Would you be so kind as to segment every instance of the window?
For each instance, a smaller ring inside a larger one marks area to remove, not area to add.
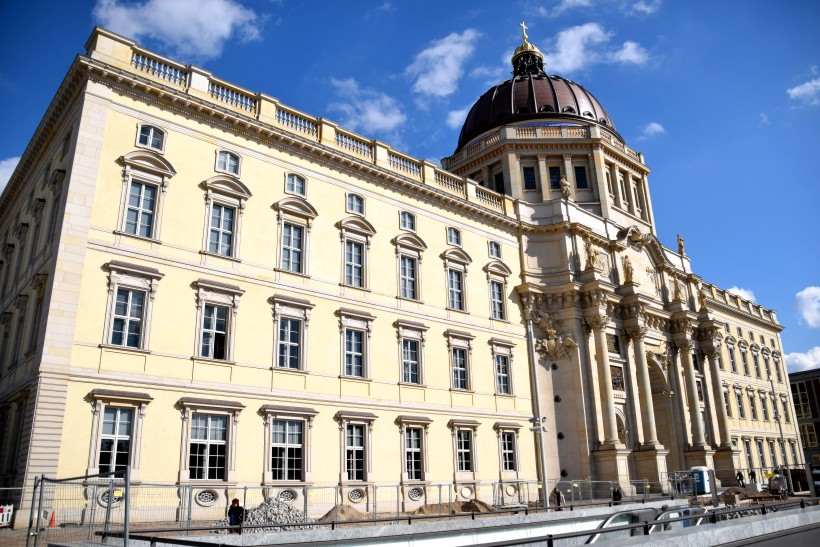
[[[804,382],[796,382],[791,384],[792,393],[795,407],[795,414],[797,419],[810,418],[812,417],[808,393],[807,388],[807,384]]]
[[[466,348],[460,347],[455,347],[451,349],[452,373],[453,376],[452,381],[453,388],[459,390],[469,390],[468,363],[468,352]]]
[[[106,406],[103,416],[102,429],[100,437],[99,456],[99,473],[115,473],[115,476],[122,477],[130,462],[133,413],[131,409]]]
[[[149,238],[154,237],[154,223],[157,187],[137,180],[132,180],[129,191],[128,202],[125,219],[124,231],[129,234]]]
[[[405,230],[414,231],[416,230],[416,220],[415,216],[411,213],[403,210],[400,214],[400,228]]]
[[[749,403],[751,418],[753,421],[758,419],[757,411],[754,394],[751,392],[747,393]]]
[[[750,375],[749,371],[748,360],[747,352],[745,349],[741,348],[741,360],[743,365],[744,373],[747,377],[748,376]]]
[[[766,379],[771,378],[771,369],[770,360],[768,356],[769,355],[764,354],[763,357],[764,367],[766,375]]]
[[[624,376],[622,367],[618,365],[610,365],[610,370],[612,386],[612,389],[618,391],[625,391]]]
[[[297,369],[301,368],[302,325],[302,320],[288,317],[282,317],[279,319],[278,354],[278,361],[277,366],[280,368]]]
[[[612,334],[606,334],[607,347],[608,353],[619,356],[621,355],[620,339],[619,336]]]
[[[348,481],[365,481],[365,426],[361,424],[347,424],[345,430],[345,466],[346,476]]]
[[[365,377],[364,364],[364,331],[353,329],[345,329],[345,375],[356,377]]]
[[[498,259],[502,258],[501,245],[496,241],[488,241],[489,256],[492,258],[498,258]]]
[[[423,430],[419,427],[407,427],[405,430],[405,456],[407,480],[423,480],[423,452],[422,446]]]
[[[270,425],[271,433],[271,480],[280,480],[299,481],[304,480],[304,432],[303,428],[304,422],[300,420],[273,420]]]
[[[759,462],[760,467],[766,467],[766,462],[764,448],[764,444],[762,439],[756,439],[756,446],[758,454]]]
[[[226,476],[227,444],[227,425],[228,417],[223,415],[217,415],[194,413],[191,419],[191,429],[189,455],[189,479],[225,480]]]
[[[757,352],[753,352],[752,355],[755,373],[756,378],[761,378],[761,372],[759,360],[759,356]]]
[[[360,288],[364,288],[364,245],[360,242],[349,240],[345,240],[345,284],[352,287]]]
[[[770,439],[768,441],[770,461],[772,466],[776,465],[777,459],[776,451],[775,446],[775,441]]]
[[[760,394],[760,400],[762,412],[762,418],[765,422],[769,420],[769,411],[767,399],[767,396],[763,394]]]
[[[447,272],[448,274],[448,307],[455,310],[459,310],[463,311],[465,309],[463,279],[463,273],[462,271],[450,268]]]
[[[400,255],[400,296],[405,299],[418,300],[417,268],[418,264],[415,257],[404,255]]]
[[[164,151],[164,141],[165,135],[163,131],[155,126],[147,125],[141,125],[139,130],[138,139],[138,145],[153,149],[160,152]]]
[[[726,348],[728,352],[731,371],[734,373],[737,373],[737,367],[734,348],[730,346]]]
[[[742,397],[742,393],[739,391],[735,391],[736,403],[738,411],[738,415],[740,419],[745,419],[746,415],[745,414],[745,410]]]
[[[699,380],[696,380],[696,388],[697,398],[699,402],[703,402],[704,401],[704,397],[703,388],[701,380],[697,379]]]
[[[505,355],[495,355],[496,385],[497,393],[503,395],[511,395],[512,391],[510,367],[510,363],[509,356]]]
[[[576,183],[576,187],[579,189],[589,189],[586,167],[582,166],[574,166],[574,171]]]
[[[524,190],[537,190],[537,181],[536,168],[533,166],[525,166],[522,168],[523,174]]]
[[[614,197],[614,190],[612,184],[611,173],[607,170],[605,173],[606,184],[608,193],[612,197]],[[609,168],[609,166],[606,167]]]
[[[818,446],[817,437],[815,427],[813,423],[808,423],[804,424],[800,424],[800,432],[802,441],[805,447],[813,448]]]
[[[347,197],[346,204],[347,212],[357,214],[364,215],[364,198],[356,194],[348,194]]]
[[[402,382],[417,384],[421,383],[419,341],[412,339],[402,339]]]
[[[459,230],[452,227],[448,227],[446,231],[447,235],[447,240],[448,244],[457,246],[461,246],[461,234]]]
[[[232,257],[234,250],[234,233],[235,209],[225,205],[214,203],[211,208],[211,217],[208,242],[208,252],[221,256]]]
[[[778,357],[775,357],[774,362],[774,367],[776,374],[776,376],[778,383],[782,383],[783,381],[781,370],[780,362]]]
[[[219,151],[217,157],[217,165],[216,170],[222,172],[237,176],[239,176],[240,170],[240,160],[238,155],[227,151]]]
[[[493,280],[490,283],[491,315],[492,319],[501,320],[506,320],[504,285],[502,282]]]
[[[503,172],[499,171],[493,175],[494,191],[495,191],[501,194],[505,194],[505,185]]]
[[[285,190],[287,193],[294,194],[301,196],[305,196],[306,190],[306,182],[304,178],[298,175],[294,174],[288,174],[286,178],[286,185]]]
[[[754,467],[753,465],[752,454],[751,443],[749,439],[743,439],[744,446],[747,463],[747,468],[750,469]]]
[[[798,464],[798,459],[796,447],[796,443],[792,441],[789,442],[792,459],[792,463],[797,464]],[[801,432],[801,438],[802,436],[802,430]]]
[[[472,430],[466,429],[457,429],[456,434],[457,471],[462,472],[474,472],[473,461],[473,434]]]
[[[502,468],[502,471],[517,471],[516,442],[516,433],[512,431],[502,431],[500,435]]]
[[[144,318],[146,292],[139,290],[124,288],[118,288],[114,308],[110,344],[138,348],[142,348],[142,333]]]
[[[200,357],[221,360],[227,360],[228,326],[228,307],[212,304],[205,304],[202,317]]]
[[[549,171],[550,189],[561,189],[561,170],[559,166],[550,166],[548,170]]]
[[[281,263],[281,268],[286,271],[294,273],[304,273],[303,255],[304,243],[304,226],[286,222],[282,226],[282,240]]]
[[[730,401],[730,398],[728,390],[724,390],[722,391],[723,397],[723,401],[725,408],[727,416],[732,417],[732,413]]]
[[[783,418],[784,416],[786,422],[789,423],[791,422],[790,414],[788,406],[788,403],[786,398],[782,398],[781,400],[781,404],[783,412]]]

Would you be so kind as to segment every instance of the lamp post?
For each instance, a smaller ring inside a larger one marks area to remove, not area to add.
[[[785,468],[787,464],[786,459],[786,447],[781,420],[779,408],[777,401],[777,397],[773,380],[770,373],[769,375],[769,379],[774,410],[774,417],[778,425],[781,445],[781,455],[784,461],[783,464],[787,486],[788,494],[791,495],[793,491],[789,469]]]

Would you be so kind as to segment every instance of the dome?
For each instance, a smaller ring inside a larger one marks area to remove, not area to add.
[[[467,115],[458,140],[457,152],[472,139],[489,130],[512,123],[533,120],[555,120],[592,122],[607,127],[614,132],[614,125],[608,113],[594,96],[580,84],[557,75],[547,75],[544,70],[543,56],[539,50],[529,42],[525,30],[522,43],[515,51],[512,58],[514,74],[512,78],[489,89],[474,104]]]

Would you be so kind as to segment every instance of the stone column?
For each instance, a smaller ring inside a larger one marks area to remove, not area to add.
[[[646,328],[637,328],[627,332],[632,339],[634,345],[635,363],[639,387],[640,404],[644,438],[644,445],[649,447],[659,445],[655,421],[650,377],[644,349],[643,340],[646,332]]]
[[[720,448],[731,448],[731,443],[729,431],[728,416],[721,383],[719,375],[719,367],[717,354],[713,352],[707,355],[710,371],[713,396],[717,413],[720,438]]]
[[[691,425],[692,439],[692,447],[696,449],[701,449],[705,447],[704,426],[700,415],[694,366],[691,356],[692,346],[690,340],[684,340],[676,342],[684,372]]]
[[[612,382],[605,335],[604,330],[608,320],[605,315],[598,313],[588,319],[593,332],[599,376],[603,385],[602,393],[603,397],[602,408],[604,431],[604,445],[613,446],[619,443]]]

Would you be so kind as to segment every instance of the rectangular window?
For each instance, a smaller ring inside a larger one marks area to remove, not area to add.
[[[700,380],[696,380],[696,388],[697,398],[699,402],[703,402],[704,400],[703,386],[701,381]]]
[[[304,197],[306,186],[305,179],[300,176],[293,174],[289,174],[286,179],[286,192],[300,195]]]
[[[728,390],[725,390],[721,393],[723,393],[723,400],[727,416],[731,417],[732,415],[730,400],[729,394]]]
[[[746,415],[745,414],[745,409],[743,403],[742,395],[740,391],[735,391],[736,402],[738,410],[738,414],[740,418],[745,419]]]
[[[498,172],[493,175],[494,188],[493,189],[497,192],[501,194],[505,194],[505,188],[504,177],[503,172]]]
[[[792,393],[794,402],[796,418],[798,419],[805,418],[810,418],[812,417],[808,394],[807,390],[807,386],[805,382],[797,382],[791,384]]]
[[[157,187],[153,185],[147,184],[135,180],[131,182],[128,198],[125,223],[125,232],[131,234],[149,238],[153,237],[153,233]]]
[[[788,406],[787,399],[783,398],[785,399],[781,399],[781,404],[783,411],[783,418],[784,416],[786,422],[789,423],[791,422],[789,409]]]
[[[534,166],[525,166],[522,168],[523,172],[524,190],[537,190],[537,184],[536,171]]]
[[[800,424],[800,431],[801,437],[804,447],[814,448],[818,445],[815,427],[813,423],[807,423],[805,424]]]
[[[748,393],[748,397],[749,405],[750,409],[751,419],[756,420],[758,419],[757,411],[754,394],[752,393]]]
[[[271,424],[271,480],[290,480],[299,481],[304,480],[303,422],[298,420],[273,420]]]
[[[131,436],[133,417],[133,411],[129,409],[110,407],[106,407],[104,411],[100,444],[99,453],[99,473],[114,473],[118,477],[123,477],[126,468],[130,463]]]
[[[446,231],[447,233],[447,238],[448,244],[457,246],[461,246],[461,234],[459,230],[452,227],[448,227]]]
[[[582,166],[574,166],[574,171],[576,183],[576,187],[579,189],[589,189],[586,167]]]
[[[228,307],[211,304],[205,304],[203,312],[200,355],[202,357],[224,360],[227,359],[228,325]]]
[[[468,376],[467,349],[461,348],[452,348],[453,389],[465,390],[469,389]]]
[[[767,379],[771,378],[771,368],[770,361],[768,356],[764,355],[763,358],[765,374]]]
[[[734,349],[732,347],[728,347],[728,352],[730,364],[731,371],[734,373],[737,373],[737,368]]]
[[[783,381],[780,365],[780,361],[779,360],[775,360],[774,362],[774,366],[778,383],[782,383]]]
[[[227,432],[227,416],[214,415],[194,413],[191,419],[191,437],[189,455],[189,467],[190,479],[224,480],[226,476]]]
[[[498,320],[505,320],[506,318],[504,298],[504,284],[498,281],[491,281],[490,284],[491,306],[491,318]]]
[[[408,427],[405,431],[405,455],[407,478],[409,480],[423,480],[423,467],[422,438],[423,432],[421,428],[413,427]]]
[[[417,259],[406,255],[400,255],[400,294],[402,298],[414,300],[418,299],[417,272]]]
[[[612,386],[612,389],[618,391],[625,391],[624,377],[623,372],[623,367],[615,365],[610,365],[610,370]]]
[[[355,241],[345,240],[345,283],[349,286],[360,288],[364,287],[364,244]]]
[[[743,365],[744,373],[747,377],[748,376],[750,375],[749,371],[748,356],[746,351],[742,349],[741,350],[741,360]]]
[[[235,208],[219,204],[213,204],[211,212],[211,221],[209,233],[209,237],[208,252],[223,256],[233,256],[233,246],[234,230]]]
[[[279,319],[279,332],[278,367],[292,369],[300,369],[302,321],[298,319],[283,317]]]
[[[416,221],[415,216],[411,213],[404,211],[400,212],[400,228],[406,230],[415,231],[416,227]]]
[[[288,223],[283,223],[282,248],[282,269],[295,273],[303,273],[304,228],[299,225]]]
[[[460,270],[448,269],[448,305],[451,309],[464,310],[463,278],[463,274]]]
[[[769,420],[769,410],[766,395],[760,394],[760,398],[762,413],[762,418],[765,422]]]
[[[365,426],[358,424],[347,424],[345,432],[345,459],[347,480],[352,481],[365,481]]]
[[[549,166],[549,171],[550,189],[560,189],[561,185],[560,183],[561,179],[561,170],[559,166]]]
[[[402,347],[402,382],[420,384],[420,366],[419,341],[412,339],[403,339],[401,343]]]
[[[498,394],[507,395],[512,394],[512,390],[510,374],[509,357],[505,355],[496,355],[495,360],[497,391]]]
[[[493,258],[502,258],[501,244],[496,241],[489,241],[489,256]]]
[[[472,431],[467,429],[459,429],[456,433],[457,463],[457,471],[462,472],[470,472],[474,471],[473,466],[472,442],[473,440]]]
[[[137,348],[141,347],[144,306],[146,293],[143,291],[118,287],[114,309],[110,344]]]
[[[505,471],[517,471],[516,460],[516,437],[514,432],[508,431],[501,432],[500,440],[501,444],[502,470]]]
[[[761,372],[759,358],[758,353],[754,352],[753,352],[752,356],[754,365],[755,375],[757,378],[761,378]]]
[[[345,375],[356,377],[364,377],[364,332],[359,330],[351,329],[346,329],[345,334]]]
[[[766,463],[763,440],[757,438],[756,442],[756,446],[758,454],[759,461],[760,467],[765,467]]]

